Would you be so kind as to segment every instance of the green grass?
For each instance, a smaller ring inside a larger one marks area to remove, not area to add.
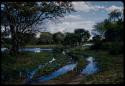
[[[38,71],[38,72],[35,76],[34,78],[39,77],[39,76],[48,74],[61,67],[65,65],[66,65],[69,60],[68,58],[60,53],[54,53],[56,54],[49,52],[34,53],[28,52],[24,52],[17,56],[12,56],[5,54],[2,55],[2,75],[6,76],[5,77],[5,78],[2,82],[7,84],[8,83],[12,83],[12,84],[17,82],[18,80],[18,84],[19,83],[23,82],[26,78],[25,74],[27,74],[24,72],[28,71],[27,72],[32,70],[37,67],[38,67],[39,64],[44,64],[51,60],[52,60],[53,57],[57,60],[51,64],[49,64],[42,69]],[[22,71],[23,75],[22,77],[19,77],[19,72]]]
[[[84,54],[86,54],[94,57],[97,61],[101,69],[102,70],[98,73],[90,76],[88,76],[81,81],[81,85],[82,83],[85,84],[114,84],[123,83],[123,57],[122,53],[121,55],[111,55],[107,52],[103,51],[95,51],[88,50],[84,51]]]
[[[81,84],[111,84],[122,83],[123,81],[123,56],[122,54],[118,55],[110,55],[108,52],[100,50],[101,51],[97,51],[81,48],[72,48],[70,50],[73,56],[77,57],[78,59],[78,64],[74,71],[71,71],[54,79],[54,80],[58,80],[65,81],[69,79],[70,79],[78,74],[83,67],[85,67],[86,63],[85,59],[86,59],[87,56],[91,56],[95,58],[98,63],[99,67],[100,67],[100,71],[97,73],[89,76],[85,76],[85,77],[81,82]],[[6,79],[4,80],[2,80],[2,82],[8,84],[12,83],[12,84],[16,83],[19,84],[23,82],[26,78],[25,76],[19,77],[19,72],[22,71],[22,72],[27,70],[27,71],[31,70],[35,68],[40,64],[43,64],[51,60],[52,60],[53,57],[57,60],[51,64],[48,65],[42,69],[40,69],[36,75],[35,74],[34,79],[43,75],[49,74],[54,71],[68,64],[69,58],[68,56],[62,55],[59,51],[58,53],[44,52],[38,53],[24,52],[17,56],[11,56],[8,54],[2,54],[1,65],[2,63],[2,74],[4,74]],[[24,73],[23,73],[24,75],[26,74]]]
[[[61,76],[55,79],[58,80],[65,81],[66,79],[70,79],[78,74],[78,72],[80,73],[79,71],[77,72],[75,71],[76,69],[79,70],[82,68],[85,67],[86,63],[85,58],[89,56],[91,56],[95,58],[97,62],[100,69],[100,71],[95,74],[88,76],[84,76],[82,82],[81,80],[80,84],[116,84],[123,83],[124,74],[123,67],[123,56],[122,54],[118,55],[110,55],[108,52],[100,50],[101,51],[96,51],[92,50],[79,48],[80,49],[76,48],[72,48],[74,49],[71,49],[72,55],[73,53],[75,57],[76,56],[79,58],[78,63],[78,65],[73,72],[70,72]]]
[[[42,48],[53,48],[58,47],[56,48],[60,47],[59,48],[64,46],[60,45],[57,45],[51,44],[53,45],[27,45],[24,47],[30,47],[31,48],[35,47]]]

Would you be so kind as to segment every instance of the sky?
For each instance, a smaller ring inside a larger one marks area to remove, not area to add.
[[[60,22],[56,22],[56,23],[52,21],[49,21],[45,24],[43,25],[46,27],[46,31],[49,32],[53,33],[60,32],[74,32],[74,29],[80,28],[84,28],[84,29],[89,31],[92,36],[91,32],[95,28],[92,26],[99,22],[103,21],[104,19],[108,18],[108,13],[109,13],[115,9],[117,9],[121,11],[123,11],[123,6],[124,8],[123,2],[119,1],[73,1],[72,3],[74,8],[76,11],[77,12],[73,12],[69,14],[67,14],[62,18],[59,19]],[[40,34],[36,35],[39,36],[39,35]]]

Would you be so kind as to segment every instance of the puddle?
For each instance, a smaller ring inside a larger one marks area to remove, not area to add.
[[[22,48],[18,50],[21,51],[28,51],[38,53],[44,51],[52,51],[54,49],[48,48]],[[6,48],[1,48],[1,51],[3,52],[8,49]]]
[[[33,81],[31,79],[30,83],[33,83],[44,82],[55,78],[66,73],[70,71],[74,71],[73,70],[77,65],[77,63],[73,63],[75,64],[69,64],[65,66],[64,66],[56,71],[51,73],[51,74],[43,76],[40,77]],[[90,75],[96,73],[98,70],[95,60],[93,57],[88,57],[86,60],[88,63],[83,69],[81,73],[86,75]],[[54,61],[54,58],[51,60]]]
[[[65,66],[64,66],[56,71],[52,73],[49,75],[43,76],[39,78],[34,81],[31,82],[42,82],[47,81],[51,79],[55,78],[66,73],[70,71],[74,71],[72,70],[76,67],[77,63],[73,64],[69,64]]]
[[[9,49],[5,48],[1,48],[1,51],[3,52]]]
[[[53,58],[52,60],[47,63],[46,63],[43,65],[39,64],[41,65],[38,65],[38,67],[32,71],[27,74],[28,80],[31,80],[35,74],[36,74],[38,70],[53,62],[57,59]]]
[[[97,64],[94,60],[96,60],[92,57],[89,57],[86,59],[88,62],[87,66],[83,69],[81,73],[86,75],[90,75],[96,73],[98,71]]]
[[[52,51],[54,49],[48,48],[21,48],[23,49],[19,49],[19,51],[28,51],[38,53],[44,51]]]

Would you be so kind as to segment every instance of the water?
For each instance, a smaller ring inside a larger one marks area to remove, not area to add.
[[[77,63],[73,64],[69,64],[65,66],[64,66],[56,71],[52,73],[49,75],[43,76],[39,78],[34,81],[31,82],[42,82],[47,81],[51,79],[55,78],[68,72],[69,71],[71,71],[76,67]]]
[[[54,62],[56,59],[54,57],[52,60],[47,63],[46,63],[43,65],[39,64],[41,65],[38,65],[38,67],[32,71],[27,74],[28,78],[28,80],[31,80],[38,70],[44,67],[50,63]]]
[[[6,48],[1,48],[1,51],[3,52],[8,49]]]
[[[92,57],[88,57],[86,60],[89,62],[85,68],[83,69],[81,73],[83,74],[90,75],[96,73],[98,70],[96,63],[95,61],[94,63],[94,58]]]
[[[21,51],[28,51],[38,53],[44,51],[52,51],[54,49],[48,48],[22,48],[18,50]],[[1,51],[3,52],[8,49],[6,48],[1,48]]]
[[[38,53],[42,51],[52,51],[52,49],[50,48],[21,48],[23,49],[19,49],[19,51],[28,51]]]
[[[68,71],[73,71],[73,70],[77,66],[77,63],[74,63],[74,64],[68,64],[69,65],[63,66],[62,68],[58,69],[57,71],[53,72],[51,74],[48,75],[42,76],[33,81],[31,81],[33,83],[33,82],[44,82],[52,79],[55,78],[68,72]],[[93,57],[88,57],[86,60],[86,61],[88,61],[88,64],[85,66],[85,68],[84,67],[81,73],[86,75],[90,75],[96,73],[98,71],[98,68],[97,68],[96,62],[94,61],[95,59]],[[54,61],[54,58],[51,61]],[[50,62],[50,61],[49,61]]]
[[[94,45],[92,43],[88,43],[81,46],[87,47],[88,45],[88,47]]]
[[[42,76],[39,78],[38,78],[34,81],[31,82],[42,82],[50,80],[59,76],[68,72],[69,71],[71,71],[76,67],[77,63],[72,64],[72,61],[71,63],[65,66],[64,66],[56,71],[50,74],[51,75]],[[94,60],[96,60],[92,57],[89,57],[85,60],[89,62],[88,63],[83,69],[81,73],[86,75],[90,75],[96,73],[98,70],[96,63]],[[53,58],[52,60],[47,63],[46,63],[43,65],[39,64],[41,65],[38,65],[38,67],[32,71],[28,73],[28,79],[31,80],[38,70],[42,68],[48,64],[51,63],[57,59]],[[42,51],[51,51],[54,49],[49,49],[43,48],[45,49],[41,48],[25,48],[21,49],[18,50],[22,51],[28,51],[38,53]],[[5,51],[7,49],[5,48],[1,48],[1,51]],[[64,51],[61,53],[65,55],[66,54]]]

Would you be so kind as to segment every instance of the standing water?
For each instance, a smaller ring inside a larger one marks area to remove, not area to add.
[[[98,70],[97,65],[96,67],[96,62],[94,62],[94,58],[92,57],[88,57],[86,60],[89,62],[87,66],[83,69],[81,73],[84,74],[89,75],[97,72]]]
[[[51,63],[57,59],[53,58],[52,60],[47,63],[46,63],[43,65],[39,64],[41,65],[38,65],[38,68],[37,68],[32,71],[28,73],[28,80],[31,80],[38,70],[44,67],[50,63]]]
[[[71,71],[76,67],[77,63],[75,64],[69,64],[65,66],[64,66],[56,71],[52,73],[49,75],[43,76],[34,81],[32,81],[32,83],[35,82],[41,82],[48,81],[49,80],[57,77],[68,72],[69,71]]]

